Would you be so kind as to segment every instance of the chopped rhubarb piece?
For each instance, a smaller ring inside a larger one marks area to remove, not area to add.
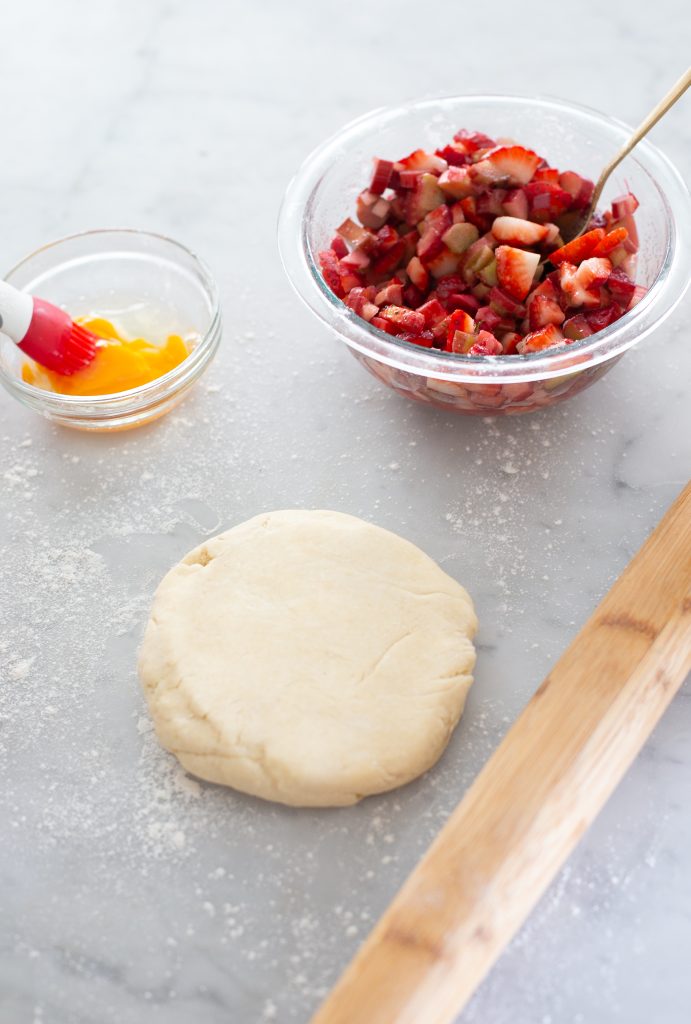
[[[451,274],[436,281],[436,293],[439,300],[443,305],[446,302],[451,294],[465,291],[465,281],[457,274]]]
[[[377,242],[377,237],[370,231],[365,228],[357,225],[352,219],[348,218],[336,229],[338,234],[349,244],[354,247],[358,247],[366,251],[372,250]]]
[[[450,206],[450,210],[452,217],[453,224],[465,222],[465,215],[460,201],[456,201]]]
[[[605,233],[601,228],[597,228],[577,237],[549,255],[550,262],[556,266],[563,262],[576,264],[593,255],[598,246],[605,237]]]
[[[476,207],[478,214],[487,215],[489,214],[496,217],[503,213],[503,201],[508,193],[507,189],[499,188],[491,188],[480,193],[476,198]]]
[[[529,202],[531,219],[535,220],[540,223],[557,220],[571,205],[571,196],[559,186],[549,182],[533,182],[525,186],[525,191]]]
[[[389,217],[391,205],[386,199],[368,190],[364,190],[357,198],[356,204],[357,216],[363,226],[376,230],[381,228]]]
[[[564,321],[562,329],[564,335],[567,340],[574,341],[581,340],[591,335],[593,330],[583,314],[578,314]]]
[[[422,263],[418,256],[414,256],[408,263],[406,269],[411,282],[419,289],[424,292],[429,286],[430,275]]]
[[[359,271],[365,270],[369,266],[371,261],[369,255],[361,249],[355,249],[347,254],[339,261],[339,267]]]
[[[647,288],[639,285],[635,288],[633,296],[629,304],[628,309],[631,309],[640,302],[647,292]]]
[[[583,315],[594,333],[599,331],[613,323],[622,316],[622,309],[617,304],[613,304],[602,309],[592,310]]]
[[[486,356],[499,355],[503,353],[503,346],[493,334],[488,329],[483,329],[478,334],[475,342],[467,354],[477,356]]]
[[[638,201],[631,191],[625,194],[616,198],[612,202],[612,213],[615,220],[620,220],[629,215],[634,214],[639,205]]]
[[[501,245],[496,249],[497,271],[498,282],[501,288],[514,298],[520,301],[524,299],[531,289],[534,276],[540,260],[539,254],[530,252],[505,245]]]
[[[465,222],[459,222],[454,224],[443,234],[442,239],[443,243],[453,252],[460,255],[466,251],[479,237],[479,232],[477,227],[473,224]]]
[[[535,331],[528,333],[517,345],[517,351],[521,354],[527,354],[539,351],[560,345],[564,343],[564,336],[559,328],[553,324],[548,325]]]
[[[446,302],[448,309],[453,310],[458,309],[462,309],[474,317],[480,306],[480,301],[473,295],[469,293],[454,293],[450,294]]]
[[[489,295],[489,302],[491,307],[501,316],[506,316],[521,317],[525,316],[526,311],[526,307],[498,287],[491,287]]]
[[[498,314],[489,306],[481,306],[477,311],[475,318],[487,331],[494,331],[502,322],[502,317]]]
[[[401,170],[398,174],[399,189],[413,189],[421,179],[423,171],[407,170]]]
[[[466,354],[469,352],[476,340],[476,335],[471,332],[466,332],[456,331],[453,335],[451,342],[444,350],[458,354]]]
[[[389,186],[394,166],[393,161],[375,158],[373,175],[369,187],[369,191],[375,194],[380,195]]]
[[[347,255],[349,250],[344,240],[339,235],[335,235],[330,244],[330,247],[339,259]]]
[[[623,271],[618,269],[613,269],[606,282],[607,289],[616,301],[626,307],[628,306],[635,292],[636,288],[635,282],[628,277]]]
[[[404,203],[404,213],[406,221],[410,224],[416,224],[435,208],[445,201],[444,193],[439,186],[436,177],[429,173],[423,173],[412,188],[407,194]]]
[[[511,245],[528,247],[539,244],[545,237],[548,231],[547,227],[530,221],[510,216],[497,216],[492,225],[492,233],[498,241]]]
[[[424,318],[419,312],[403,307],[391,305],[381,310],[379,314],[380,317],[389,321],[399,330],[416,335],[421,333],[425,328],[425,323]]]
[[[528,218],[529,210],[528,200],[525,191],[521,188],[510,189],[503,201],[503,208],[505,213],[510,216],[525,220]]]
[[[424,297],[423,292],[410,282],[403,288],[403,305],[410,307],[408,308],[417,309],[422,304]]]
[[[402,340],[424,347],[429,348],[433,347],[435,339],[431,332],[424,331],[417,335],[407,334],[401,336]]]

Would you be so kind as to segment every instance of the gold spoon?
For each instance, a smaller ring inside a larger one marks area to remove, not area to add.
[[[562,229],[561,234],[565,242],[570,241],[582,234],[587,230],[606,182],[614,170],[621,162],[691,85],[691,68],[689,68],[664,97],[652,110],[627,141],[604,168],[596,184],[589,207],[578,216],[574,220],[568,227]]]

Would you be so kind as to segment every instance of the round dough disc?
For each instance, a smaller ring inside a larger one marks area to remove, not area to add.
[[[339,512],[290,510],[260,515],[202,544],[166,575],[157,591],[140,656],[140,673],[160,742],[194,775],[270,800],[301,806],[341,806],[406,783],[430,768],[441,755],[462,712],[476,656],[472,642],[477,623],[468,593],[418,548],[393,533]]]

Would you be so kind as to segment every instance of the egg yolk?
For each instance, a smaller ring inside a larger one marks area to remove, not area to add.
[[[101,338],[97,345],[95,358],[86,367],[69,376],[53,372],[33,363],[25,363],[22,368],[22,378],[25,382],[44,389],[67,395],[90,396],[112,394],[135,388],[158,378],[177,366],[189,355],[190,347],[179,335],[170,335],[164,344],[159,346],[140,338],[130,339],[123,336],[112,323],[103,318],[85,318],[78,321],[81,325]]]

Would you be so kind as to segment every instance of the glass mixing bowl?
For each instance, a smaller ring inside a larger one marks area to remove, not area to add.
[[[649,290],[642,300],[617,322],[589,338],[546,353],[498,357],[471,357],[428,349],[388,336],[355,315],[325,284],[317,262],[318,251],[328,247],[336,226],[353,213],[357,194],[368,185],[373,156],[396,159],[417,148],[433,149],[445,143],[461,128],[482,131],[494,137],[509,137],[541,154],[551,165],[596,179],[604,165],[632,133],[630,127],[595,110],[553,99],[498,96],[462,96],[426,99],[369,113],[344,127],[310,154],[288,187],[279,218],[279,246],[286,273],[299,296],[372,374],[404,396],[466,414],[519,413],[561,401],[589,386],[612,367],[624,352],[658,326],[680,301],[688,285],[690,264],[691,206],[687,188],[669,159],[645,140],[621,164],[605,188],[601,206],[606,207],[616,195],[630,188],[641,202],[635,218],[640,238],[637,281]]]
[[[21,368],[28,358],[8,339],[0,334],[0,381],[14,397],[54,422],[80,429],[100,432],[133,428],[158,418],[177,405],[208,366],[218,347],[221,336],[221,315],[215,282],[205,264],[186,247],[166,237],[132,229],[103,229],[70,236],[46,245],[21,261],[4,278],[12,285],[63,307],[74,317],[96,313],[116,320],[128,334],[161,341],[170,333],[197,335],[198,339],[189,355],[173,370],[147,384],[114,394],[89,397],[57,394],[22,381]]]

